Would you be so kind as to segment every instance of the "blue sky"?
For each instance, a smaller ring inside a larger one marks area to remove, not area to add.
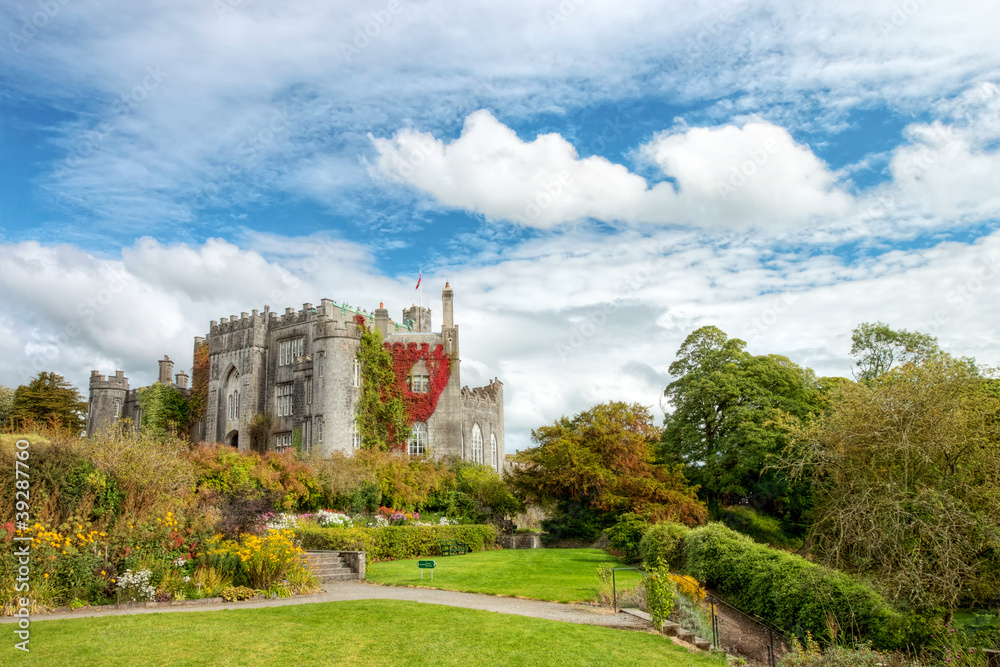
[[[16,386],[39,370],[56,370],[84,388],[90,369],[123,369],[136,385],[155,379],[155,359],[165,353],[189,368],[192,336],[204,334],[209,320],[267,305],[279,309],[326,297],[371,308],[383,300],[394,314],[414,300],[415,275],[423,269],[425,300],[440,318],[439,290],[448,279],[456,289],[456,317],[462,328],[463,382],[474,386],[499,375],[507,389],[508,449],[525,447],[530,429],[609,399],[638,401],[658,411],[673,354],[691,329],[714,323],[758,353],[779,353],[822,374],[850,375],[849,331],[863,320],[934,333],[946,349],[998,365],[1000,242],[1000,97],[995,2],[713,2],[687,3],[517,2],[489,4],[414,2],[272,4],[252,1],[80,2],[10,2],[0,10],[0,383]]]

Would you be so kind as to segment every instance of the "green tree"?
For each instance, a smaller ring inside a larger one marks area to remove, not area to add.
[[[11,428],[11,418],[12,414],[15,390],[12,388],[4,386],[0,386],[0,430]]]
[[[664,391],[672,410],[666,417],[659,450],[660,459],[666,462],[683,464],[685,476],[700,487],[700,492],[715,515],[722,504],[746,503],[796,523],[809,505],[808,485],[791,483],[784,473],[769,467],[770,458],[781,453],[787,444],[787,421],[800,422],[823,408],[823,384],[810,369],[803,369],[780,355],[753,356],[746,351],[744,341],[730,338],[716,326],[705,326],[691,333],[680,347],[669,371],[676,379]]]
[[[994,381],[985,379],[966,361],[939,354],[917,362],[913,360],[863,383],[841,385],[828,414],[795,434],[794,471],[813,480],[816,500],[815,517],[808,538],[813,553],[827,565],[875,577],[892,597],[906,601],[918,608],[954,607],[965,597],[976,600],[1000,589],[1000,398]]]
[[[940,352],[936,337],[918,332],[910,332],[904,329],[894,330],[887,324],[879,321],[874,323],[864,322],[858,325],[852,332],[852,347],[850,353],[855,359],[857,370],[855,374],[858,381],[869,381],[889,371],[894,364],[925,359]]]
[[[27,421],[54,422],[76,434],[84,429],[87,405],[79,391],[57,373],[41,371],[26,385],[21,385],[15,390],[11,412],[15,428],[22,427]]]
[[[694,488],[687,486],[678,467],[654,465],[653,448],[659,434],[647,409],[641,405],[610,402],[598,405],[571,418],[564,417],[552,424],[532,431],[532,440],[537,446],[517,453],[510,480],[515,491],[533,503],[557,507],[559,512],[584,523],[595,522],[603,526],[609,525],[620,513],[633,512],[658,520],[671,520],[695,526],[706,519],[705,507],[696,499]]]

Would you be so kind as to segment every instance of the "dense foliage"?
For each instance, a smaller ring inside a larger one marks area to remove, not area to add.
[[[918,618],[901,615],[874,589],[844,573],[814,564],[798,556],[758,544],[718,523],[714,523],[690,531],[683,537],[687,572],[717,591],[741,609],[762,618],[788,633],[802,637],[807,633],[829,640],[831,627],[840,636],[872,641],[877,648],[899,648],[915,640],[923,640],[926,629]]]
[[[891,596],[926,610],[941,606],[954,610],[958,603],[994,596],[1000,588],[1000,400],[992,381],[984,379],[965,361],[938,354],[921,362],[908,362],[864,383],[844,385],[834,398],[829,415],[797,434],[797,469],[815,482],[816,512],[809,536],[812,553],[831,566],[874,576]]]
[[[537,446],[517,453],[511,475],[512,486],[528,501],[555,506],[557,516],[569,516],[583,525],[608,524],[619,514],[629,512],[641,514],[652,520],[671,520],[695,526],[706,519],[706,509],[696,498],[694,490],[686,484],[678,468],[653,464],[653,447],[659,435],[646,408],[636,404],[612,402],[596,406],[570,419],[563,417],[552,425],[542,427],[532,432],[532,440]]]
[[[188,401],[180,390],[174,386],[158,383],[138,389],[138,400],[141,411],[141,426],[158,435],[182,435],[191,423],[191,412]]]
[[[665,419],[660,449],[660,458],[669,463],[683,464],[686,477],[700,487],[700,494],[715,515],[722,504],[748,503],[795,524],[801,523],[803,515],[811,503],[808,484],[791,482],[781,471],[768,467],[771,458],[780,453],[787,444],[786,423],[799,423],[822,408],[822,384],[810,370],[801,368],[784,357],[773,355],[754,356],[745,351],[745,341],[729,338],[717,327],[707,326],[692,332],[679,349],[669,371],[676,379],[664,390],[673,411]]]
[[[390,350],[384,346],[381,332],[367,326],[363,317],[359,315],[355,321],[362,334],[357,355],[361,365],[360,395],[356,408],[356,424],[362,439],[362,448],[380,450],[405,449],[410,433],[410,422],[405,409],[405,404],[398,387],[394,361]]]

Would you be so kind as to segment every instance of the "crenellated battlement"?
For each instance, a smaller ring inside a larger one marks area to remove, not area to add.
[[[461,394],[463,400],[475,400],[487,402],[493,402],[502,401],[503,395],[503,383],[495,378],[488,385],[480,387],[471,388],[467,386],[462,387]]]
[[[313,322],[319,324],[326,335],[334,335],[331,330],[338,329],[344,330],[356,327],[355,318],[358,314],[364,317],[369,327],[374,324],[374,314],[346,303],[341,304],[325,297],[318,308],[306,302],[300,310],[288,306],[283,314],[272,311],[265,305],[262,312],[255,309],[250,313],[242,312],[238,318],[235,314],[211,321],[209,335],[239,332],[258,327],[265,330],[282,328]],[[414,325],[402,324],[389,319],[390,332],[406,333],[414,330]],[[429,309],[422,309],[428,313]]]
[[[90,390],[100,389],[127,390],[129,385],[128,378],[124,376],[124,371],[120,370],[116,370],[115,375],[110,377],[100,374],[98,370],[92,370],[89,383]]]

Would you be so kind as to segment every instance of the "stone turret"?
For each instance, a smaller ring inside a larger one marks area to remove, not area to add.
[[[122,370],[117,370],[114,376],[105,376],[100,374],[98,370],[93,370],[90,377],[89,388],[90,399],[87,418],[87,436],[91,435],[102,430],[119,419],[122,415],[129,392],[129,383]]]

